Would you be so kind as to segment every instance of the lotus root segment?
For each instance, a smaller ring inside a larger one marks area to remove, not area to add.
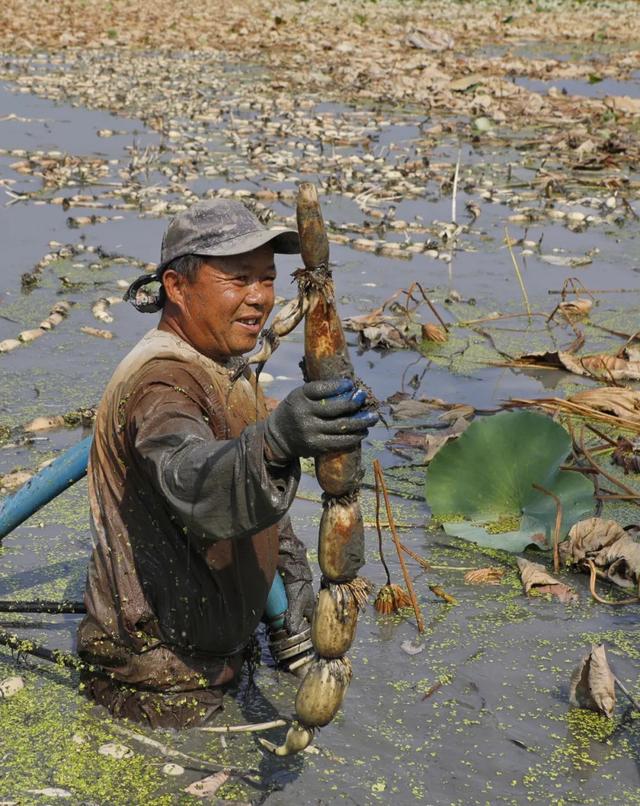
[[[318,546],[319,564],[324,577],[330,582],[347,582],[355,578],[364,563],[364,531],[362,515],[357,497],[335,499],[337,498],[325,496],[320,526]]]
[[[343,329],[333,301],[333,284],[327,271],[321,273],[322,284],[320,289],[313,288],[307,292],[309,303],[305,323],[305,369],[309,380],[329,380],[338,377],[354,379],[354,371],[350,360]]]
[[[310,728],[321,727],[327,724],[332,720],[339,709],[352,676],[351,664],[348,658],[331,659],[317,658],[312,663],[301,684],[296,697],[295,705],[297,718],[302,725]]]
[[[331,585],[321,589],[318,595],[312,621],[311,636],[314,647],[320,656],[332,659],[341,657],[349,650],[354,638],[357,624],[358,612],[358,603],[348,587],[337,585]]]
[[[302,727],[310,730],[328,724],[338,711],[351,678],[351,663],[345,655],[354,640],[359,606],[368,589],[366,582],[356,577],[364,562],[364,530],[357,492],[361,476],[361,449],[356,450],[326,454],[316,459],[316,475],[324,494],[319,539],[319,562],[323,575],[323,586],[318,596],[311,631],[316,657],[311,663],[298,691],[295,704],[297,720]],[[305,310],[304,378],[309,381],[343,378],[355,379],[341,322],[336,309],[333,283],[329,266],[329,244],[315,187],[309,183],[301,183],[298,194],[297,216],[304,267],[295,273]],[[283,319],[294,318],[300,313],[293,307]],[[285,745],[276,752],[288,753]]]

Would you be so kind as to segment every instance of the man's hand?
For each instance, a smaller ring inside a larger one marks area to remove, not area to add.
[[[288,600],[288,609],[285,615],[285,628],[291,636],[297,635],[310,626],[315,603],[315,597],[313,588],[311,582],[305,579],[285,583],[285,588]]]
[[[324,381],[313,381],[293,390],[288,396],[267,418],[265,438],[275,460],[287,462],[294,458],[314,456],[331,451],[345,451],[357,447],[368,431],[378,420],[378,414],[361,410],[366,400],[366,391],[354,389],[353,381],[346,379]]]

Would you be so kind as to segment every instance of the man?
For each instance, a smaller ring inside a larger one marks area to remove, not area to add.
[[[115,714],[157,726],[183,727],[204,724],[221,706],[223,692],[239,674],[277,571],[283,576],[289,604],[284,628],[291,637],[304,632],[313,611],[313,595],[305,548],[293,532],[286,513],[293,501],[300,476],[299,457],[357,446],[377,417],[360,410],[366,397],[345,380],[308,383],[292,392],[268,417],[263,397],[251,372],[242,369],[242,356],[253,349],[274,304],[274,253],[299,253],[297,232],[267,230],[241,202],[218,200],[197,203],[171,221],[164,238],[158,272],[138,279],[126,294],[141,311],[162,310],[160,321],[121,362],[107,386],[98,411],[89,467],[89,490],[94,547],[85,596],[87,615],[79,627],[78,652],[96,668],[82,679],[87,694]],[[162,281],[156,296],[144,291],[152,279]]]

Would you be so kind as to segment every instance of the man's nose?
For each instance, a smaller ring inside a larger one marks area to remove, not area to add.
[[[255,307],[263,307],[267,304],[269,296],[272,292],[272,288],[259,281],[255,281],[248,286],[245,298],[246,303]]]

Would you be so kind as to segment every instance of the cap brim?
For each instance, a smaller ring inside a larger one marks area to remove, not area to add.
[[[221,257],[237,255],[252,251],[270,242],[276,254],[299,254],[301,250],[299,234],[295,229],[273,229],[259,230],[234,238],[210,248],[199,248],[194,254],[211,257]],[[158,266],[157,273],[161,273],[167,265],[181,255],[176,255]]]

